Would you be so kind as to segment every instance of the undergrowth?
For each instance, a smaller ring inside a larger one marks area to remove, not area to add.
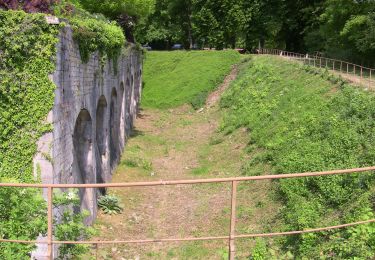
[[[252,140],[250,152],[257,146],[262,152],[246,164],[245,171],[260,165],[270,165],[274,173],[278,174],[370,166],[375,165],[375,95],[349,85],[341,79],[330,75],[327,71],[312,68],[282,60],[277,57],[255,57],[243,68],[238,78],[224,95],[221,101],[221,106],[226,112],[220,129],[225,133],[230,133],[240,127],[245,127],[249,130]],[[291,179],[287,179],[277,182],[280,200],[285,204],[281,214],[284,223],[282,231],[303,229],[334,225],[374,218],[374,176],[370,172],[361,174]],[[338,259],[373,259],[375,250],[375,224],[368,224],[339,230],[279,238],[278,249],[281,255],[287,255],[299,259],[333,258]],[[269,245],[255,252],[254,259],[261,255],[266,259],[272,256],[264,252],[264,248],[270,249],[275,246]]]
[[[189,102],[196,110],[203,106],[209,93],[217,87],[231,70],[231,66],[240,61],[240,55],[235,51],[231,50],[229,51],[184,51],[164,52],[152,51],[147,53],[144,65],[144,86],[142,100],[143,107],[158,108],[172,108]]]

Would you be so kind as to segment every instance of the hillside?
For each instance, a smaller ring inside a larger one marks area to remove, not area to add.
[[[194,51],[156,52],[152,51],[147,53],[144,65],[144,88],[142,100],[142,106],[152,108],[169,108],[181,105],[185,103],[190,103],[196,108],[200,108],[204,103],[209,92],[213,90],[221,82],[231,69],[231,66],[240,61],[240,55],[235,51]]]
[[[244,162],[244,175],[257,175],[264,174],[263,170],[267,164],[273,173],[277,174],[351,168],[375,165],[375,126],[374,122],[375,106],[375,95],[349,85],[340,79],[330,75],[325,71],[307,67],[275,57],[256,56],[243,70],[241,74],[221,100],[221,106],[225,112],[221,130],[228,134],[240,127],[248,128],[251,141],[247,148],[253,159]],[[375,180],[373,174],[356,174],[349,176],[339,176],[285,180],[275,183],[280,200],[285,206],[279,213],[282,220],[282,230],[299,230],[374,218],[374,196]],[[289,251],[297,258],[305,257],[310,259],[320,255],[337,257],[347,259],[354,257],[369,259],[375,255],[375,225],[368,225],[336,231],[283,238],[279,241],[284,251]]]

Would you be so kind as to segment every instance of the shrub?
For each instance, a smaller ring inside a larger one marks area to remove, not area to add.
[[[120,55],[121,51],[124,46],[125,42],[125,37],[121,28],[114,22],[109,22],[92,18],[87,18],[83,19],[79,17],[74,17],[69,19],[69,23],[70,23],[73,29],[73,36],[76,41],[79,45],[80,54],[83,61],[86,62],[88,61],[91,53],[98,51],[102,55],[106,55],[110,59],[115,59]]]

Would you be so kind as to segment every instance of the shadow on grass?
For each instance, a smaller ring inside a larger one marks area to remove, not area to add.
[[[133,130],[132,128],[131,134],[130,132],[129,138],[135,138],[133,137],[143,136],[145,135],[143,131],[137,130],[135,127]]]

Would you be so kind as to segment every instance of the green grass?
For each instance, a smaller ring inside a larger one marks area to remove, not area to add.
[[[224,95],[221,101],[221,106],[226,113],[221,127],[222,133],[232,133],[236,128],[247,127],[251,136],[250,152],[258,151],[243,167],[245,173],[251,175],[260,174],[259,170],[269,165],[276,174],[359,167],[375,165],[375,95],[349,85],[325,71],[280,59],[276,57],[262,57],[256,56],[243,68],[239,76],[232,86]],[[298,230],[339,224],[374,218],[374,192],[375,182],[373,174],[332,176],[283,180],[277,183],[280,200],[285,204],[281,214],[285,230]],[[327,233],[319,233],[281,238],[279,242],[282,254],[294,255],[298,259],[303,258],[312,259],[322,255],[326,256],[330,255],[339,259],[373,259],[375,250],[375,225],[371,224]]]
[[[186,103],[190,103],[196,108],[201,107],[204,103],[209,92],[213,90],[222,82],[224,78],[230,71],[232,65],[240,61],[240,55],[234,51],[185,51],[163,52],[152,51],[147,53],[144,65],[144,87],[142,97],[142,106],[152,108],[172,108]]]

